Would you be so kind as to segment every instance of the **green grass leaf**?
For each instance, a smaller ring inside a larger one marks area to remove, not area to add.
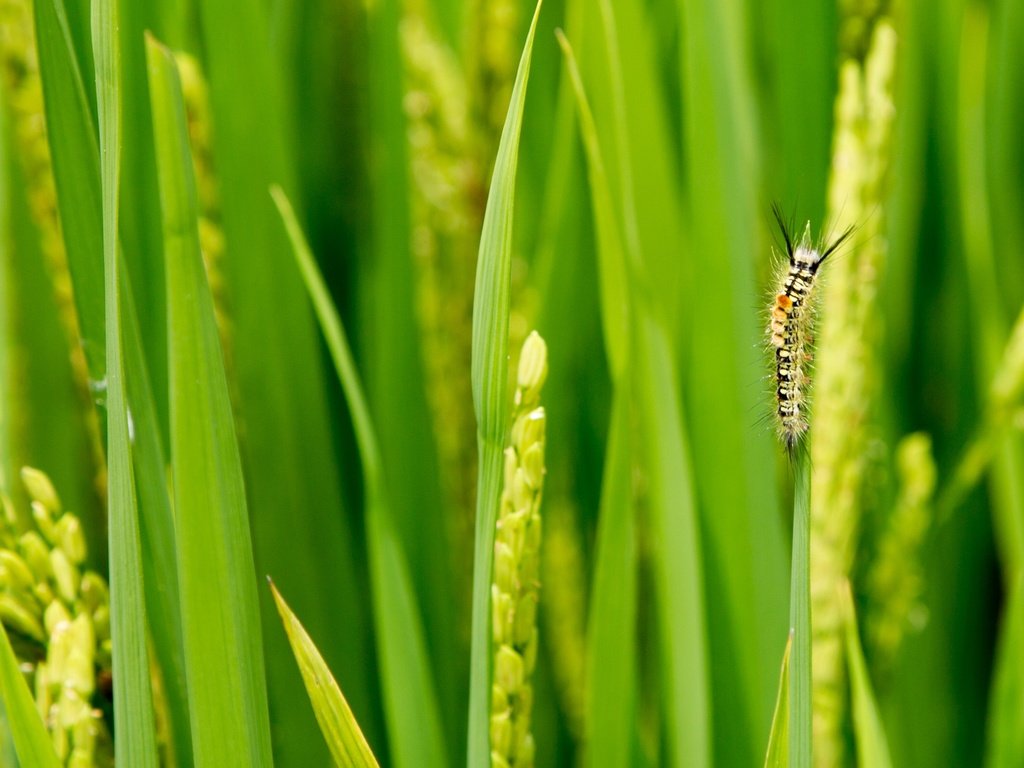
[[[353,768],[377,768],[378,764],[341,690],[312,640],[271,581],[271,590],[287,635],[298,664],[318,722],[336,764]]]
[[[409,123],[404,108],[406,93],[404,50],[400,40],[401,18],[409,10],[401,0],[380,0],[367,9],[367,100],[369,109],[368,170],[370,221],[366,248],[356,260],[355,277],[359,290],[352,335],[385,467],[402,468],[388,476],[388,495],[396,531],[405,545],[410,574],[419,599],[431,660],[443,710],[446,740],[452,764],[461,762],[464,746],[465,710],[465,681],[468,671],[464,636],[450,630],[465,616],[468,585],[456,582],[451,564],[451,517],[460,514],[445,507],[435,428],[428,402],[427,354],[423,348],[420,273],[414,258],[410,208],[413,198],[410,175]]]
[[[376,433],[340,318],[331,301],[329,293],[288,200],[280,186],[270,190],[286,227],[297,263],[303,276],[349,405],[363,469],[366,512],[366,526],[373,593],[373,604],[386,714],[393,759],[398,766],[442,766],[447,764],[434,683],[428,662],[421,618],[409,572],[407,558],[397,533],[390,506]]]
[[[92,5],[92,27],[100,133],[106,320],[106,365],[108,381],[108,467],[111,627],[114,697],[115,750],[119,760],[133,766],[157,766],[156,738],[146,633],[147,629],[137,501],[135,494],[128,407],[123,365],[118,227],[121,111],[120,96],[120,55],[118,35],[118,0],[100,0]]]
[[[598,264],[603,335],[615,388],[602,487],[588,633],[586,733],[588,764],[596,766],[630,766],[635,724],[636,678],[636,593],[637,581],[632,478],[633,459],[631,379],[629,375],[631,348],[631,303],[628,288],[628,273],[617,216],[614,209],[598,136],[573,49],[560,29],[555,32],[563,52],[579,116],[579,127],[585,149],[598,246]]]
[[[106,346],[103,250],[103,220],[98,142],[75,51],[62,0],[35,3],[40,62],[47,108],[47,126],[76,306],[91,379],[105,384]],[[187,713],[180,633],[173,529],[166,487],[166,467],[160,426],[143,355],[143,345],[131,288],[119,256],[120,321],[123,325],[123,365],[136,436],[133,452],[136,461],[144,556],[146,604],[154,648],[163,673],[173,736],[179,754],[189,753]]]
[[[985,766],[989,768],[1002,768],[1024,763],[1024,707],[1020,706],[1024,698],[1024,659],[1020,650],[1024,645],[1024,581],[1019,573],[1016,582],[1008,594],[997,648],[992,687],[990,695]]]
[[[771,431],[758,427],[757,418],[768,406],[760,383],[764,368],[760,307],[762,297],[753,266],[770,255],[761,233],[768,212],[763,200],[761,129],[757,111],[756,55],[746,43],[759,28],[752,24],[753,5],[736,0],[677,0],[680,102],[687,231],[688,292],[681,308],[685,365],[682,369],[688,433],[694,447],[694,476],[700,507],[706,567],[708,621],[714,701],[716,762],[752,765],[760,758],[767,734],[775,683],[772,666],[764,660],[777,658],[785,638],[786,546],[775,473],[776,452]]]
[[[371,622],[366,592],[341,587],[366,579],[353,516],[344,507],[326,388],[327,379],[317,333],[301,281],[291,264],[290,248],[266,189],[279,183],[301,209],[289,139],[290,102],[271,5],[230,0],[206,0],[196,5],[204,70],[208,75],[214,154],[225,241],[224,272],[232,325],[232,374],[237,393],[253,539],[258,563],[288,595],[313,637],[332,637],[334,641],[323,653],[346,685],[347,696],[372,743],[380,733],[373,669],[365,660],[370,657]],[[274,755],[283,763],[302,766],[322,764],[326,756],[269,594],[261,593],[268,682],[275,730]],[[304,116],[294,115],[295,129],[303,142],[308,139],[301,133]]]
[[[637,562],[632,479],[632,440],[630,434],[630,409],[628,388],[620,388],[615,395],[603,480],[587,638],[587,692],[586,721],[587,765],[611,768],[630,766],[636,715],[636,617]]]
[[[580,133],[585,150],[598,247],[598,266],[601,306],[602,330],[613,381],[620,382],[624,377],[630,352],[631,296],[629,290],[629,277],[620,225],[615,210],[597,129],[572,48],[564,34],[559,30],[556,35],[564,53],[579,115]]]
[[[639,440],[637,451],[648,474],[661,659],[667,681],[662,690],[673,765],[710,765],[710,734],[702,567],[694,498],[673,356],[667,333],[657,321],[649,294],[637,287],[642,274],[637,241],[628,246],[619,235],[618,221],[626,221],[625,230],[630,228],[632,194],[622,193],[622,217],[614,210],[598,137],[569,45],[560,37],[576,89],[581,129],[587,155],[602,274],[602,308],[613,377],[619,387],[626,385],[633,387]],[[624,142],[625,128],[618,134],[621,179],[633,176]],[[632,299],[616,285],[620,282],[633,288]],[[615,97],[615,111],[623,112],[622,99]],[[610,8],[606,10],[608,27],[613,27]],[[616,351],[616,346],[628,344],[629,352]],[[627,262],[627,248],[635,251]]]
[[[792,639],[792,634],[787,641],[783,657],[775,706],[765,759],[765,768],[789,768],[789,674]]]
[[[103,382],[105,365],[104,284],[103,266],[100,257],[103,246],[99,152],[88,99],[78,65],[64,0],[41,0],[34,3],[40,71],[43,83],[47,130],[51,150],[62,227],[85,355],[92,381]]]
[[[665,681],[662,687],[671,764],[678,766],[712,766],[711,715],[701,549],[688,446],[682,427],[683,417],[669,336],[648,310],[638,318],[636,332],[636,392],[644,460],[649,476],[649,497],[662,672]]]
[[[23,765],[35,768],[58,768],[60,764],[45,726],[39,715],[31,692],[20,669],[5,628],[0,624],[0,698],[3,702],[4,714],[9,725],[19,759]]]
[[[860,641],[850,585],[848,581],[843,583],[840,592],[840,603],[844,617],[844,650],[848,666],[854,730],[859,765],[875,768],[891,768],[892,763],[880,713],[877,706]]]
[[[538,2],[524,46],[496,159],[482,227],[473,310],[472,383],[474,406],[478,427],[479,465],[474,554],[467,765],[479,766],[489,764],[490,664],[490,593],[495,527],[502,487],[503,453],[509,415],[508,378],[508,343],[514,197],[519,141],[535,31],[541,7]]]
[[[809,446],[805,446],[805,452],[797,458],[795,486],[790,608],[790,642],[792,650],[789,691],[789,744],[790,764],[796,768],[811,768],[812,703],[811,698],[811,647],[810,582],[809,569],[810,549],[809,545],[811,472]]]
[[[147,56],[163,219],[167,281],[172,463],[183,635],[188,678],[194,755],[197,765],[271,765],[270,733],[255,576],[241,466],[213,306],[199,251],[196,196],[179,79],[171,53],[149,38]]]

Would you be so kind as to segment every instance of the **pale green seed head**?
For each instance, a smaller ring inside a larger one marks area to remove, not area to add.
[[[23,600],[19,600],[15,595],[5,592],[0,592],[0,620],[4,625],[37,641],[43,642],[45,638],[44,628],[40,622],[36,612],[28,607]]]
[[[35,499],[31,504],[32,516],[39,531],[50,546],[55,545],[57,538],[55,526],[50,510],[42,503]]]
[[[27,593],[31,593],[35,583],[35,579],[24,559],[14,552],[4,549],[0,553],[0,587],[10,591],[19,591]]]
[[[59,497],[49,477],[43,471],[27,466],[21,469],[21,478],[31,498],[43,505],[44,508],[55,514],[60,512],[62,508]]]
[[[523,685],[525,671],[522,657],[507,644],[503,644],[498,650],[495,660],[495,669],[494,674],[495,684],[501,687],[511,695],[515,695]]]
[[[109,603],[109,594],[106,583],[99,575],[91,571],[87,571],[83,576],[79,588],[80,596],[87,610],[94,613],[100,606],[107,606]]]
[[[84,562],[87,552],[87,548],[82,527],[78,517],[71,513],[64,513],[56,523],[55,530],[57,544],[75,566],[80,565]]]
[[[496,587],[503,593],[510,593],[516,586],[516,561],[514,553],[509,545],[502,541],[497,541],[495,547],[494,578]]]
[[[539,396],[539,392],[547,376],[547,347],[543,339],[537,332],[533,330],[524,342],[518,368],[517,385],[521,392],[521,397],[517,394],[517,402],[530,403],[535,402]]]
[[[28,531],[21,536],[18,542],[18,548],[24,560],[33,574],[36,584],[44,583],[53,578],[53,573],[49,556],[49,549],[39,534],[35,531]]]
[[[514,603],[510,594],[500,590],[496,584],[492,588],[492,633],[494,642],[499,645],[509,642],[512,634],[512,630]]]
[[[53,600],[46,608],[44,614],[44,622],[47,633],[52,636],[57,635],[70,625],[71,620],[71,616],[68,610],[62,602],[58,600]]]
[[[58,593],[68,605],[72,605],[76,600],[81,577],[79,571],[71,562],[62,549],[54,549],[49,553]]]

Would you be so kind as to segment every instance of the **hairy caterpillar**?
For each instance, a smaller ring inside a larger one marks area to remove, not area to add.
[[[847,229],[830,243],[821,242],[817,248],[812,244],[809,222],[799,243],[795,242],[778,206],[773,204],[773,213],[784,240],[788,260],[770,309],[769,338],[775,353],[775,393],[779,435],[788,451],[792,452],[807,429],[809,374],[814,295],[818,270],[825,261],[853,233],[853,226]]]

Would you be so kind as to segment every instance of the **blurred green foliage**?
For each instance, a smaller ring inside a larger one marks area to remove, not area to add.
[[[812,514],[849,515],[831,579],[851,585],[853,604],[811,572],[810,594],[833,609],[838,704],[813,716],[833,719],[827,755],[835,765],[867,765],[869,752],[909,767],[1024,764],[1024,435],[1024,331],[1024,2],[1010,1],[546,0],[539,16],[514,179],[507,318],[499,301],[477,307],[510,334],[492,349],[514,350],[534,327],[548,343],[545,519],[532,725],[537,765],[678,765],[688,754],[715,766],[755,765],[765,758],[787,632],[793,469],[773,434],[769,355],[760,353],[778,248],[769,203],[823,233],[852,215],[864,239],[832,257],[845,286],[823,295],[851,295],[871,316],[847,329],[866,353],[821,364],[867,381],[849,428],[855,490]],[[159,742],[166,760],[192,765],[180,631],[197,616],[176,590],[184,560],[174,542],[172,414],[192,407],[169,376],[168,309],[196,312],[212,366],[215,312],[234,422],[206,424],[225,453],[237,433],[256,570],[202,585],[224,610],[245,591],[258,590],[274,762],[287,766],[321,765],[329,758],[264,577],[269,574],[329,666],[381,765],[400,762],[381,628],[389,608],[366,543],[376,541],[352,418],[372,420],[388,502],[386,539],[409,574],[402,620],[421,626],[441,734],[451,764],[464,763],[469,703],[477,430],[470,392],[473,280],[499,136],[533,8],[526,0],[306,0],[294,3],[167,0],[119,0],[121,76],[113,91],[97,90],[90,0],[0,0],[0,489],[30,526],[20,466],[41,467],[82,523],[93,569],[109,576],[106,484],[96,447],[108,424],[104,309],[120,312],[131,463],[119,459],[112,488],[133,470]],[[196,223],[214,302],[168,295],[158,167],[142,31],[188,57],[185,100],[195,162],[175,169],[204,217]],[[828,199],[841,63],[863,61],[880,17],[895,29],[894,133],[855,169],[875,186],[857,200]],[[333,301],[350,337],[367,413],[350,414],[270,195],[271,184],[288,194]],[[118,303],[104,290],[98,108],[117,97],[121,203],[117,231],[124,277]],[[580,66],[575,93],[554,30],[562,28]],[[225,648],[206,648],[210,662],[238,663]],[[819,478],[852,462],[811,465]]]

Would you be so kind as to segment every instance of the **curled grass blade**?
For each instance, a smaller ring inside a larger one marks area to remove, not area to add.
[[[341,690],[312,640],[271,581],[271,588],[275,602],[301,673],[318,722],[336,764],[353,768],[377,768],[378,764]]]
[[[509,414],[508,379],[508,343],[514,197],[520,135],[535,32],[541,7],[538,1],[524,46],[496,159],[484,216],[478,260],[473,312],[472,351],[472,389],[478,428],[479,461],[474,554],[467,762],[469,766],[489,765],[490,663],[490,596],[495,527],[502,487],[503,452]]]
[[[168,50],[149,37],[147,55],[164,234],[167,282],[172,464],[181,611],[195,762],[200,765],[271,765],[270,732],[254,565],[242,473],[212,301],[201,258],[198,240],[196,195],[179,78],[173,57]]]
[[[290,204],[281,187],[272,187],[271,192],[289,236],[295,256],[322,328],[351,412],[362,465],[366,500],[366,525],[373,592],[373,603],[389,737],[395,765],[412,767],[420,765],[447,765],[435,688],[428,661],[421,618],[410,576],[406,555],[399,540],[390,508],[378,443],[368,407],[341,321]]]

